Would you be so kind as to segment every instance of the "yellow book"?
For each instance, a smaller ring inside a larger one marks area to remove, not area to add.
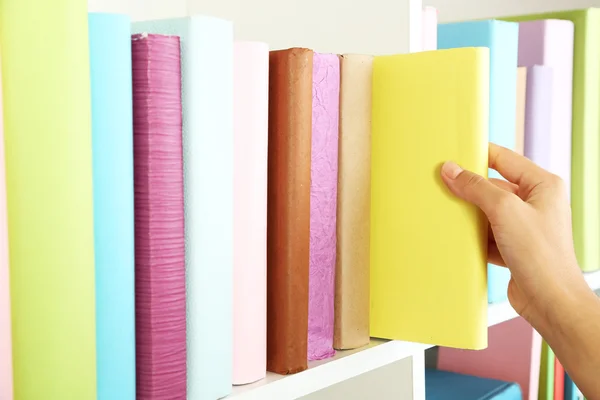
[[[488,48],[463,48],[410,54],[375,57],[373,65],[371,207],[371,336],[469,349],[487,348],[487,219],[477,208],[454,197],[441,180],[440,168],[445,160],[452,161],[487,178],[488,158],[489,53]]]

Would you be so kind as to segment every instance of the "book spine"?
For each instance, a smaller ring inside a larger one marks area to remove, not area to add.
[[[2,96],[0,96],[0,399],[13,399],[13,371],[12,348],[12,334],[10,284],[9,261],[7,212],[5,156],[4,129],[4,123],[2,113]],[[2,85],[0,80],[0,93],[2,93]]]
[[[234,110],[233,27],[232,22],[212,17],[187,17],[187,27],[181,27],[184,37],[182,77],[184,110],[183,142],[186,233],[186,269],[188,320],[188,397],[193,398],[221,398],[230,394],[232,381],[233,345],[234,187],[234,137],[233,114]]]
[[[423,9],[422,20],[422,31],[423,51],[430,51],[437,50],[437,36],[438,14],[437,10],[433,7],[426,7]]]
[[[334,303],[336,246],[336,215],[338,164],[338,142],[340,70],[338,55],[315,53],[313,58],[312,103],[311,176],[310,201],[310,258],[309,301],[308,350],[308,360],[318,360],[333,356]]]
[[[312,109],[313,54],[311,50],[296,48],[270,52],[269,131],[267,239],[267,370],[284,374],[300,372],[307,367],[308,309],[310,205]]]
[[[18,399],[92,399],[96,397],[96,358],[94,254],[90,77],[87,3],[69,0],[46,2],[22,0],[17,2],[4,2],[0,4],[5,139],[11,294],[13,332],[18,332],[18,340],[13,340],[14,396]],[[40,18],[32,19],[32,9]]]
[[[142,34],[133,36],[132,41],[134,154],[136,293],[136,319],[137,397],[147,399],[186,399],[186,299],[183,192],[181,88],[180,51],[180,37]]]
[[[364,234],[370,230],[371,114],[373,57],[364,55],[342,55],[340,59],[340,100],[337,209],[337,243],[336,266],[334,343],[335,349],[347,349],[360,347],[369,343],[370,338],[369,329],[369,285],[370,246],[369,236]]]
[[[515,144],[515,151],[519,154],[524,155],[524,140],[525,118],[525,112],[527,73],[527,69],[524,67],[519,67],[517,71],[517,89],[516,112]]]
[[[268,101],[269,49],[267,44],[255,42],[239,42],[234,45],[234,236],[233,336],[233,384],[246,384],[265,378],[266,364],[266,245],[267,197],[268,109]]]
[[[515,83],[517,79],[518,51],[518,23],[493,21],[491,30],[490,65],[490,122],[489,141],[512,150],[516,150],[516,137],[515,133],[516,121],[516,111],[517,88]],[[488,264],[488,303],[496,303],[506,301],[508,286],[510,279],[510,273],[507,268]],[[503,179],[501,175],[495,170],[490,170],[488,175],[492,178]]]
[[[132,79],[130,18],[124,15],[91,13],[89,17],[89,26],[92,116],[92,145],[94,200],[94,232],[96,279],[96,311],[98,400],[135,399],[135,277],[133,152],[132,109]]]
[[[527,77],[525,127],[524,155],[543,168],[547,169],[551,162],[551,152],[550,148],[551,144],[548,138],[548,133],[551,128],[552,112],[552,105],[554,93],[553,88],[553,82],[554,74],[552,68],[541,66],[528,67]]]

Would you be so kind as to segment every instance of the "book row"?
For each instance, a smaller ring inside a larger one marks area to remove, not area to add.
[[[372,337],[421,342],[463,349],[487,348],[487,303],[506,301],[509,271],[487,264],[487,222],[479,210],[452,197],[439,178],[439,166],[448,159],[484,176],[500,177],[488,168],[489,141],[521,153],[563,178],[570,189],[577,256],[583,271],[600,268],[597,159],[600,46],[593,46],[600,23],[600,10],[437,25],[435,9],[423,10],[419,53],[387,55],[323,54],[304,47],[271,51],[266,43],[234,42],[233,23],[222,19],[200,16],[132,23],[126,15],[88,14],[84,3],[61,0],[44,5],[32,0],[0,6],[3,128],[0,201],[0,399],[217,399],[228,395],[233,384],[247,384],[264,378],[267,371],[286,375],[306,370],[309,361],[332,357],[337,349],[360,348]],[[44,18],[33,19],[29,10],[35,5]]]

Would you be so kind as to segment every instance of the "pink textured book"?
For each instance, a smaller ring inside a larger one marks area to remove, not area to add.
[[[423,8],[422,17],[423,42],[422,49],[424,51],[428,51],[437,50],[437,33],[438,17],[438,13],[437,9],[433,7],[428,6]]]
[[[11,328],[10,295],[9,265],[8,250],[8,238],[6,194],[6,184],[4,154],[4,135],[2,111],[2,96],[0,96],[0,400],[12,400],[13,394],[12,355]],[[0,93],[3,91],[0,86]]]
[[[309,276],[308,360],[318,360],[333,356],[334,310],[335,267],[336,261],[336,219],[337,197],[339,99],[340,75],[339,59],[337,55],[314,53],[313,70],[312,132],[311,155],[310,219]]]
[[[488,349],[476,351],[470,350],[464,350],[440,347],[438,355],[438,369],[451,372],[511,382],[517,382],[521,388],[524,400],[536,400],[538,395],[542,337],[522,318],[517,318],[489,328]]]
[[[180,45],[179,37],[142,34],[132,36],[134,145],[135,235],[135,265],[137,398],[147,400],[186,400],[186,314],[183,189]]]
[[[571,148],[573,81],[574,29],[573,22],[565,20],[539,20],[519,23],[519,49],[518,64],[525,67],[543,66],[552,68],[553,90],[551,120],[549,131],[545,139],[548,143],[549,155],[547,169],[563,178],[568,188],[570,188],[571,176]]]
[[[269,49],[267,43],[251,42],[239,42],[234,44],[234,232],[233,276],[233,384],[246,384],[264,378],[266,372],[266,258],[267,190],[268,112],[269,68]]]

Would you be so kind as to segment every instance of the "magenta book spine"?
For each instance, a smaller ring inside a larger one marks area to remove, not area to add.
[[[310,212],[309,316],[308,327],[308,360],[318,360],[333,356],[334,310],[335,267],[336,261],[336,219],[337,197],[339,95],[340,77],[339,59],[337,55],[315,53],[313,61],[313,88],[312,121]]]
[[[135,283],[136,307],[136,329],[137,399],[158,400],[186,399],[186,315],[183,186],[182,143],[182,123],[180,45],[179,37],[141,34],[132,36],[134,139],[135,238],[136,272]]]

